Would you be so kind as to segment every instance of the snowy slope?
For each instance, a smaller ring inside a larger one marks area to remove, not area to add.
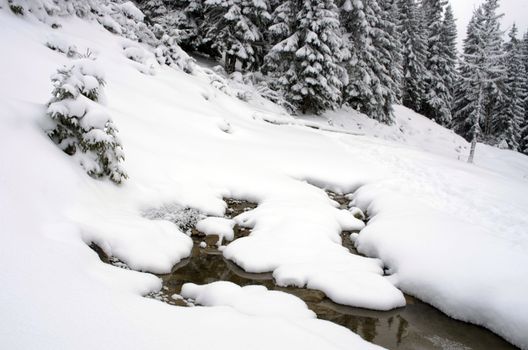
[[[223,254],[250,272],[274,271],[277,283],[316,286],[339,303],[385,310],[404,304],[399,288],[432,304],[453,317],[483,325],[523,348],[528,348],[528,305],[525,297],[528,288],[528,196],[528,159],[524,156],[479,145],[475,167],[463,162],[468,144],[455,135],[420,116],[398,106],[398,125],[382,128],[366,118],[348,111],[325,115],[336,128],[363,132],[365,136],[311,129],[300,125],[276,125],[263,121],[259,114],[285,119],[275,107],[257,100],[252,106],[221,93],[205,79],[162,66],[154,66],[152,76],[124,55],[123,38],[109,33],[99,25],[75,19],[62,19],[59,31],[33,20],[20,18],[2,8],[0,12],[0,112],[0,252],[0,284],[0,346],[12,349],[47,348],[120,348],[141,349],[174,347],[202,349],[213,344],[219,348],[247,348],[247,343],[257,338],[260,348],[280,347],[316,349],[375,348],[344,328],[308,317],[293,320],[279,315],[246,315],[229,302],[219,301],[209,308],[178,308],[140,297],[160,287],[160,280],[149,274],[122,270],[102,264],[86,243],[94,242],[138,271],[165,272],[190,253],[192,241],[169,222],[143,219],[141,210],[169,203],[191,206],[213,216],[222,216],[225,209],[224,196],[258,201],[259,207],[238,219],[254,231],[249,237],[238,239],[226,247]],[[49,76],[69,59],[44,45],[52,32],[83,50],[90,47],[106,74],[105,107],[119,129],[126,157],[125,166],[131,179],[121,187],[89,178],[78,165],[57,149],[42,131],[45,109],[52,88]],[[346,210],[339,210],[318,185],[346,193],[354,192],[354,201],[372,217],[366,228]],[[341,230],[362,229],[357,241],[360,251],[374,258],[353,257],[340,243]],[[226,338],[226,327],[237,330],[237,336]],[[385,266],[393,276],[383,277]]]

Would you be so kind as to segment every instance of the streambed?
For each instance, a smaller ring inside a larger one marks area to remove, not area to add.
[[[148,296],[172,305],[181,306],[193,305],[179,297],[182,287],[185,283],[206,284],[218,281],[229,281],[241,286],[252,285],[261,285],[271,290],[281,291],[292,294],[302,299],[317,315],[318,319],[324,319],[348,328],[368,341],[390,349],[428,350],[432,349],[455,350],[486,349],[503,350],[516,348],[498,336],[484,328],[452,319],[433,307],[411,296],[405,295],[407,304],[404,308],[383,312],[349,307],[336,304],[319,291],[302,288],[280,287],[275,284],[271,273],[259,274],[247,273],[229,260],[226,260],[216,246],[217,236],[204,236],[195,229],[191,229],[194,246],[190,257],[175,265],[170,274],[158,275],[163,281],[162,291]],[[241,200],[225,199],[228,206],[225,217],[232,218],[245,211],[256,208],[256,204]],[[107,257],[97,246],[92,245],[103,261],[122,267],[123,263],[111,257]],[[349,237],[351,232],[344,232],[342,236],[343,244],[353,254],[358,254]],[[329,192],[329,197],[339,203],[342,208],[346,208],[348,204],[347,197]],[[235,225],[235,239],[248,235],[251,230]]]

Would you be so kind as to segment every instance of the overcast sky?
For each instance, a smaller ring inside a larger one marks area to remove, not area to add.
[[[523,35],[528,28],[528,0],[500,0],[501,8],[501,12],[505,14],[502,21],[502,26],[503,30],[509,30],[514,22],[516,23],[520,31],[519,35]],[[465,38],[467,25],[471,18],[473,10],[481,4],[484,0],[450,0],[450,2],[453,7],[458,23],[458,31],[459,43]]]

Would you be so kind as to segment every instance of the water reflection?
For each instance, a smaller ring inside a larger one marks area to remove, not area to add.
[[[503,350],[516,348],[486,329],[451,319],[436,309],[410,296],[406,296],[407,302],[406,307],[386,312],[375,311],[338,305],[327,298],[319,291],[289,287],[285,288],[276,286],[271,273],[259,274],[248,273],[224,258],[215,245],[216,241],[215,237],[203,237],[198,231],[193,230],[194,247],[190,258],[184,260],[175,266],[170,274],[158,276],[163,279],[163,289],[157,297],[166,302],[176,305],[185,305],[184,301],[170,298],[174,294],[180,294],[182,285],[186,283],[206,284],[217,281],[229,281],[241,286],[252,285],[262,285],[271,290],[283,291],[295,295],[305,301],[309,308],[315,312],[319,318],[341,325],[358,334],[366,340],[390,349],[421,350],[439,349],[450,350],[486,349]],[[228,208],[225,216],[232,218],[245,211],[256,208],[256,204],[240,200],[226,199]],[[329,197],[333,199],[343,208],[348,208],[348,199],[344,196],[327,191]],[[343,244],[353,254],[357,254],[349,232],[344,232],[342,236]],[[249,235],[250,230],[235,225],[235,238]],[[96,245],[91,246],[100,256],[103,261],[113,263]],[[206,242],[206,248],[199,247],[201,242]]]
[[[231,262],[224,259],[220,252],[211,247],[200,248],[198,238],[191,257],[183,261],[174,268],[171,274],[161,275],[168,295],[180,293],[182,285],[189,282],[199,284],[205,284],[217,281],[230,281],[242,286],[249,285],[263,285],[269,289],[283,291],[298,296],[306,302],[309,308],[316,312],[318,318],[327,320],[346,327],[358,334],[366,340],[390,349],[419,349],[423,350],[434,349],[498,349],[516,349],[514,347],[489,331],[479,327],[453,320],[434,308],[410,296],[406,296],[408,302],[406,307],[386,312],[381,312],[349,307],[336,304],[324,296],[323,292],[297,288],[283,288],[275,285],[271,274],[255,274],[247,273]]]

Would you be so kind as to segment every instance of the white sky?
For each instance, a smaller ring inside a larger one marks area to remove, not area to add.
[[[528,0],[500,0],[501,12],[505,14],[502,20],[502,29],[508,31],[514,22],[516,23],[519,28],[519,35],[522,36],[528,28]],[[473,10],[482,3],[485,1],[483,0],[449,0],[454,10],[458,23],[458,34],[459,44],[465,38],[467,25],[471,18]]]

